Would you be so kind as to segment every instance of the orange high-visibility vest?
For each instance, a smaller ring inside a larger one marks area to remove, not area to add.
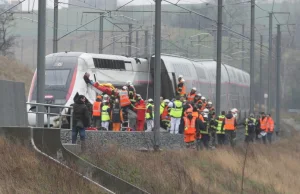
[[[93,116],[101,116],[101,112],[100,108],[101,106],[101,102],[99,102],[95,101],[93,104]]]
[[[267,130],[265,131],[269,132],[273,132],[274,130],[274,121],[270,116],[267,120],[267,129],[266,127]]]
[[[180,96],[184,96],[186,93],[186,88],[184,84],[184,82],[182,88],[182,89],[180,93]],[[178,86],[177,88],[177,93],[178,91]],[[182,83],[182,81],[178,82],[181,83]]]
[[[196,131],[196,117],[194,117],[190,120],[186,117],[184,117],[185,128],[184,133],[184,141],[187,143],[195,141]]]
[[[230,119],[225,118],[225,125],[224,126],[225,130],[235,130],[235,125],[234,127],[235,122],[235,118],[233,117]]]
[[[200,112],[192,112],[192,116],[196,118],[199,118],[203,123],[204,121],[204,119],[202,115],[200,114],[198,113]]]
[[[189,93],[187,97],[187,101],[193,102],[196,95],[195,93],[193,94]]]
[[[265,119],[260,118],[260,129],[264,131],[268,130],[267,129],[267,119],[265,116]]]
[[[168,119],[165,117],[167,117],[169,113],[168,110],[168,106],[165,106],[163,111],[161,115],[161,120],[166,120],[170,120],[170,116]]]
[[[129,106],[131,103],[130,99],[129,98],[127,90],[123,90],[119,92],[120,99],[120,103],[121,107]]]

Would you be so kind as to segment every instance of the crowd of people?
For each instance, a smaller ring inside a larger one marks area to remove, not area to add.
[[[183,134],[186,146],[190,148],[213,148],[227,144],[235,147],[236,139],[237,122],[236,117],[237,113],[231,110],[227,112],[223,111],[217,116],[212,102],[197,92],[197,88],[192,88],[190,92],[186,93],[183,76],[179,76],[176,92],[176,97],[172,100],[161,97],[160,102],[160,127],[172,134]],[[110,84],[101,84],[89,80],[89,76],[87,73],[84,78],[87,84],[90,84],[101,91],[103,95],[98,95],[92,106],[92,120],[90,117],[88,106],[85,106],[86,98],[80,94],[74,101],[72,143],[76,143],[78,133],[80,134],[81,140],[85,140],[85,128],[98,130],[125,131],[144,131],[149,132],[153,130],[154,126],[154,103],[152,99],[143,100],[141,95],[137,94],[133,84],[129,81],[123,86],[121,90],[115,88]],[[271,116],[261,113],[256,120],[253,113],[245,120],[245,142],[248,143],[262,139],[263,143],[272,142],[272,136],[274,129],[274,122]]]

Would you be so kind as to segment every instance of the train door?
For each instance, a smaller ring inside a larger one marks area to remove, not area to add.
[[[175,95],[175,88],[173,87],[176,87],[176,78],[174,81],[175,73],[169,70],[163,60],[161,60],[161,84],[160,82],[161,88],[161,96],[165,99],[172,99]],[[155,85],[154,70],[154,57],[152,57],[151,60],[150,65],[150,69],[151,75]]]

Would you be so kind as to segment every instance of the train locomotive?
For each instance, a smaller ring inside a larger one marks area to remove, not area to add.
[[[149,98],[153,98],[154,66],[154,56],[149,60],[142,58],[133,58],[115,55],[85,53],[81,52],[62,52],[51,54],[46,56],[45,79],[45,103],[68,106],[72,104],[74,96],[78,93],[86,96],[87,100],[92,103],[96,100],[96,92],[87,86],[82,78],[87,71],[94,80],[103,83],[111,83],[117,88],[121,88],[127,81],[131,81],[137,91],[144,99]],[[216,62],[212,60],[202,60],[190,59],[175,55],[161,54],[161,95],[165,98],[171,99],[174,97],[177,83],[177,79],[180,74],[184,76],[187,93],[195,86],[198,92],[215,103],[216,74]],[[236,107],[239,111],[239,120],[244,119],[249,110],[250,78],[248,73],[228,65],[222,64],[221,89],[221,110],[229,110]],[[28,102],[36,103],[37,96],[36,81],[36,72],[34,73],[28,97]],[[32,105],[27,105],[29,125],[34,126],[36,121],[36,115],[29,112],[36,108]],[[60,109],[52,108],[50,112],[58,113]],[[50,122],[52,124],[56,117],[51,115]],[[45,126],[47,120],[45,115]]]

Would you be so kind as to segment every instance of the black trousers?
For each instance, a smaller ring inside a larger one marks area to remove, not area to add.
[[[217,134],[218,145],[225,145],[226,137],[226,135],[224,134]]]

